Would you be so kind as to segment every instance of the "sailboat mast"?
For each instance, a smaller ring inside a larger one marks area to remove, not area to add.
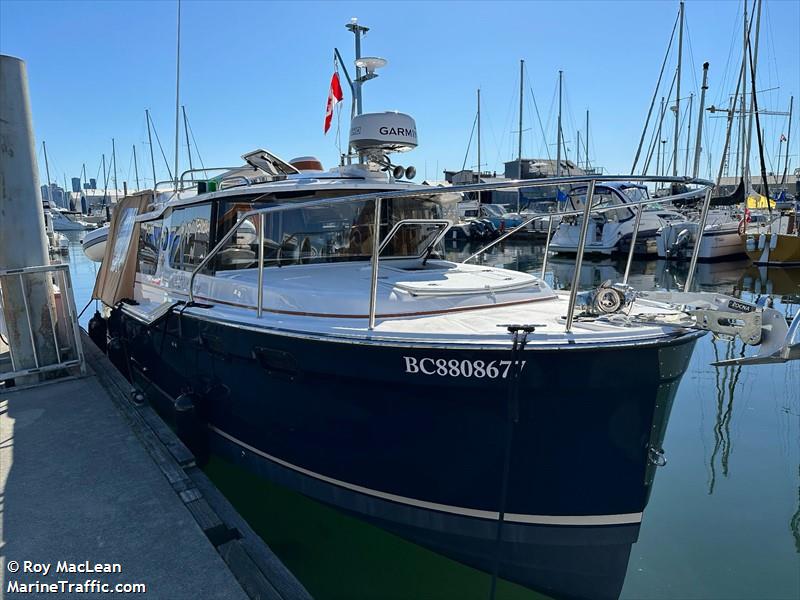
[[[706,90],[708,89],[708,73],[709,63],[705,62],[703,66],[703,77],[701,89],[700,106],[699,105],[697,132],[694,160],[692,175],[693,178],[698,178],[701,150],[701,143],[703,124],[703,119],[704,115]]]
[[[189,141],[188,120],[186,115],[185,106],[182,106],[183,118],[184,124],[184,128],[186,140],[187,151],[190,171],[193,170],[193,166],[192,159],[191,149]],[[191,177],[192,181],[194,181],[194,175],[192,172]]]
[[[85,163],[83,163],[82,166],[81,174],[79,178],[79,194],[83,196],[85,188],[84,186],[88,183],[86,173]],[[81,212],[83,212],[83,204],[81,207]]]
[[[133,151],[134,166],[137,191],[140,191],[140,186],[138,170],[138,163],[135,143],[132,147]]]
[[[791,140],[792,113],[793,105],[793,95],[790,99],[789,112],[789,121],[787,137],[786,144],[786,148],[784,168],[782,175],[781,181],[781,185],[785,185],[787,177],[788,171],[788,166],[789,152]]]
[[[755,119],[757,135],[757,139],[759,147],[759,156],[761,172],[761,182],[762,180],[761,190],[767,199],[767,207],[770,213],[772,213],[772,207],[769,201],[769,186],[765,161],[762,132],[760,124],[760,118],[758,112],[758,106],[756,96],[756,87],[754,51],[748,46],[751,74],[752,98],[753,113],[755,114]],[[759,1],[759,9],[760,7],[760,0]]]
[[[522,144],[523,130],[523,84],[524,60],[520,60],[520,75],[519,98],[518,147],[518,179],[522,179]]]
[[[118,189],[117,170],[115,150],[115,140],[116,139],[112,138],[112,161],[114,172],[114,183],[115,199],[115,203],[119,202],[118,201]]]
[[[107,177],[106,164],[105,155],[103,152],[102,157],[102,164],[104,179],[104,186],[103,205],[105,206],[107,203]]]
[[[678,144],[680,133],[679,129],[680,125],[680,100],[681,78],[682,56],[684,18],[684,2],[681,0],[679,11],[679,38],[677,64],[676,87],[675,116],[675,122],[673,148],[673,176],[677,176],[678,172]]]
[[[739,152],[737,155],[737,167],[741,156],[741,173],[742,179],[746,179],[748,170],[744,160],[745,156],[746,130],[746,118],[745,100],[747,93],[747,60],[749,33],[748,28],[747,0],[743,0],[744,19],[743,36],[743,55],[742,78],[742,95],[740,107],[739,147]]]
[[[481,177],[481,125],[480,112],[481,108],[480,97],[480,87],[477,90],[477,164],[477,183],[480,183]],[[477,194],[478,208],[478,213],[480,216],[481,194],[479,190]]]
[[[52,202],[50,177],[48,157],[47,154],[45,141],[43,139],[42,144],[45,161],[47,180],[47,200]]]
[[[559,83],[558,102],[559,104],[557,126],[557,153],[556,176],[560,176],[561,172],[561,155],[562,121],[562,91],[563,71],[559,70]]]
[[[175,132],[174,155],[174,179],[175,191],[178,192],[178,159],[179,137],[179,123],[180,91],[180,44],[181,22],[181,1],[177,0],[177,17],[176,70],[176,85],[175,108]]]
[[[155,193],[156,181],[156,172],[154,158],[154,153],[152,141],[151,125],[151,121],[149,113],[149,109],[146,109],[146,116],[148,136],[150,151],[151,165],[152,169],[153,181],[153,189]]]
[[[589,154],[589,111],[587,108],[586,115],[586,119],[585,142],[585,169],[588,171],[590,167]]]
[[[518,135],[518,169],[517,178],[521,180],[522,178],[522,147],[523,125],[523,91],[524,69],[524,60],[520,59],[520,76],[519,99],[519,112]],[[517,214],[520,210],[521,198],[521,189],[518,188],[517,193]]]
[[[661,140],[662,130],[665,108],[665,99],[662,95],[661,104],[661,117],[659,120],[656,143],[656,156],[657,160],[656,165],[656,175],[660,177],[661,171],[660,165],[661,157],[661,149],[663,145]],[[660,182],[656,184],[656,190],[660,189],[661,184]]]
[[[752,51],[750,48],[750,44],[748,44],[747,49],[751,59],[750,64],[751,74],[751,78],[754,83],[756,79],[756,69],[758,57],[759,40],[761,9],[761,0],[758,0],[756,6],[757,13],[755,16],[756,21],[755,30],[755,34]],[[755,114],[756,99],[754,95],[751,97],[749,118],[748,118],[746,144],[744,152],[744,171],[749,178],[750,172],[750,152],[752,140],[752,131]]]
[[[691,124],[692,116],[693,100],[694,94],[691,92],[689,100],[689,106],[687,120],[687,132],[685,152],[684,166],[685,172],[688,172],[689,166],[689,151],[691,136]]]

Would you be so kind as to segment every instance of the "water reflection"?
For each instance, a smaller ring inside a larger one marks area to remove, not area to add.
[[[646,504],[641,525],[610,526],[597,530],[544,528],[536,544],[503,546],[506,579],[499,587],[497,598],[546,598],[529,589],[547,589],[562,597],[683,598],[687,597],[800,598],[797,558],[800,551],[800,368],[800,364],[713,368],[709,362],[742,355],[743,345],[707,336],[700,341],[674,401],[660,402],[651,418],[651,446],[664,449],[669,463],[662,469],[649,462],[638,485]],[[262,480],[216,457],[207,468],[211,478],[317,598],[486,598],[490,575],[467,565],[479,564],[466,552],[455,561],[357,519]],[[778,308],[791,316],[800,310],[800,269],[754,268],[746,261],[699,264],[696,279],[700,288],[753,300],[764,294],[776,294]],[[652,260],[634,260],[630,282],[638,289],[683,289],[688,264]],[[516,242],[501,244],[481,260],[485,263],[539,274],[543,260],[542,245]],[[578,280],[585,289],[620,277],[625,268],[625,258],[586,259]],[[96,270],[74,243],[69,256],[79,310],[89,298]],[[556,257],[549,257],[546,279],[558,288],[569,288],[574,274],[573,260]],[[449,257],[463,260],[477,248],[450,247]],[[555,571],[570,585],[568,592],[553,585]],[[436,549],[436,540],[428,540],[427,547]],[[590,451],[586,461],[597,460]]]
[[[713,428],[714,446],[710,456],[709,465],[710,472],[708,493],[713,494],[716,482],[717,462],[718,457],[723,476],[728,477],[729,462],[732,446],[732,441],[730,433],[730,424],[733,416],[734,394],[741,373],[742,365],[737,365],[717,368],[715,372],[716,396],[716,420]],[[730,359],[734,357],[736,343],[712,339],[715,361],[725,358]],[[745,356],[745,348],[742,343],[739,356]],[[723,346],[724,357],[720,355],[720,345]]]

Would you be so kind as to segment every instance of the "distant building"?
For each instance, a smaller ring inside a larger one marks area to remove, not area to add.
[[[72,192],[76,193],[81,191],[81,186],[80,181],[81,181],[79,177],[72,177],[71,182]]]
[[[53,206],[69,209],[68,198],[63,189],[56,184],[51,183],[48,190],[48,185],[41,185],[40,188],[42,199],[43,201],[48,200]]]
[[[520,160],[516,160],[505,162],[505,177],[511,179],[517,179],[519,176],[521,162],[521,179],[532,179],[548,177],[563,176],[574,176],[587,174],[587,171],[579,167],[569,160],[563,159],[560,162],[561,167],[559,171],[556,160],[535,158],[523,158]]]
[[[776,196],[781,190],[786,189],[788,193],[792,194],[796,196],[800,196],[800,169],[787,174],[786,182],[781,186],[781,180],[782,174],[767,173],[767,181],[771,196]],[[739,182],[740,176],[734,177],[722,177],[720,181],[721,193],[730,193],[734,191]],[[752,174],[751,179],[754,190],[763,194],[762,183],[762,179],[760,175]]]

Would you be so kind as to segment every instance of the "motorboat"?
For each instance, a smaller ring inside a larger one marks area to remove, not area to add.
[[[106,307],[90,324],[93,337],[145,396],[164,413],[195,424],[187,442],[200,457],[203,447],[276,483],[343,510],[463,562],[559,597],[617,597],[647,501],[656,466],[664,463],[662,446],[666,416],[697,339],[724,321],[728,335],[747,324],[747,343],[760,347],[759,361],[794,358],[796,329],[788,330],[784,320],[760,327],[775,311],[718,295],[645,293],[607,283],[594,290],[559,292],[538,276],[480,264],[482,250],[457,263],[445,259],[441,246],[454,220],[448,217],[466,193],[519,186],[520,181],[436,188],[398,179],[389,153],[416,147],[416,124],[403,113],[370,113],[352,117],[349,146],[357,154],[330,170],[302,169],[263,148],[243,155],[246,166],[218,181],[181,182],[168,201],[154,205],[152,191],[123,197],[113,214],[93,296]],[[564,186],[600,179],[600,175],[541,181]],[[689,180],[700,194],[711,183]],[[589,197],[584,211],[600,210]],[[719,310],[730,319],[709,318]]]
[[[105,253],[105,247],[108,236],[109,228],[108,224],[88,232],[81,241],[82,248],[85,255],[93,262],[101,262]]]
[[[67,237],[60,233],[54,230],[51,206],[49,200],[43,200],[43,205],[45,232],[48,243],[48,249],[50,254],[57,254],[64,255],[69,253],[69,241]]]
[[[595,189],[594,202],[596,206],[610,209],[592,217],[585,246],[585,253],[610,255],[616,252],[628,252],[636,224],[638,210],[642,212],[634,249],[635,253],[640,255],[657,254],[655,239],[658,231],[667,223],[684,219],[677,211],[651,206],[638,208],[635,203],[650,199],[646,185],[626,182],[607,182],[601,184]],[[555,230],[549,248],[554,252],[575,254],[577,250],[582,228],[582,216],[563,217]],[[574,211],[580,211],[586,202],[587,185],[574,187],[569,193],[566,205]]]
[[[74,213],[58,207],[52,206],[50,207],[54,231],[77,231],[81,230],[94,229],[96,225],[85,222],[79,218],[80,213]]]
[[[124,199],[112,224],[95,294],[108,308],[109,355],[165,410],[189,403],[201,420],[212,451],[275,482],[352,513],[424,545],[489,571],[497,559],[500,575],[561,596],[607,582],[608,574],[586,558],[600,555],[624,562],[638,530],[649,492],[648,475],[660,460],[662,407],[670,405],[701,329],[678,305],[641,299],[622,289],[605,287],[581,298],[554,290],[539,276],[443,259],[437,248],[450,226],[441,216],[454,194],[426,190],[348,167],[324,177],[297,174],[172,201],[151,212],[149,196]],[[504,547],[498,556],[494,540],[501,513]],[[547,545],[562,546],[560,554],[542,554]],[[567,330],[571,305],[575,307],[572,328]]]
[[[743,217],[728,209],[715,209],[709,211],[698,254],[698,260],[716,260],[729,259],[745,255],[745,246],[742,235],[747,224]],[[699,225],[696,214],[682,221],[672,220],[662,226],[658,231],[656,237],[657,253],[659,258],[667,260],[689,260],[693,251]]]

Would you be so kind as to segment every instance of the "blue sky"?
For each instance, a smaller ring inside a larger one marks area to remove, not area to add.
[[[416,117],[420,147],[397,162],[416,165],[420,178],[439,178],[442,169],[462,166],[475,114],[475,89],[482,87],[483,168],[502,170],[502,162],[516,156],[519,58],[527,60],[523,155],[545,156],[547,149],[530,99],[533,90],[551,153],[555,153],[555,93],[559,68],[565,72],[564,130],[571,158],[575,159],[576,129],[584,129],[585,109],[591,110],[590,158],[609,172],[629,171],[678,7],[676,1],[531,2],[222,2],[183,0],[182,11],[181,103],[186,105],[191,126],[205,165],[238,165],[240,154],[262,146],[285,158],[314,154],[328,167],[338,159],[335,131],[323,136],[322,125],[335,45],[349,62],[352,58],[352,36],[343,26],[353,15],[371,29],[364,40],[364,54],[387,57],[389,65],[363,89],[365,111],[400,110]],[[91,177],[98,172],[101,153],[111,154],[111,137],[116,138],[119,181],[132,181],[131,146],[137,144],[140,177],[151,179],[144,110],[149,107],[171,165],[174,143],[175,62],[175,1],[60,2],[1,0],[0,5],[0,52],[27,60],[37,143],[47,142],[52,179],[77,176],[84,162]],[[703,60],[711,62],[707,104],[725,104],[733,90],[741,56],[741,2],[690,0],[686,4],[686,30],[682,97],[698,90]],[[795,95],[795,116],[800,109],[800,1],[766,0],[762,19],[758,85],[762,107],[786,111],[790,95]],[[706,139],[715,172],[724,135],[724,119],[706,119]],[[780,134],[786,131],[786,117],[764,117],[765,139],[774,164]],[[791,154],[793,167],[800,166],[800,127],[795,117]],[[350,94],[346,87],[341,135],[346,136]],[[167,179],[164,161],[157,156],[158,179]],[[668,114],[663,137],[671,138],[674,120]],[[181,139],[181,169],[187,168],[185,142]],[[682,170],[686,132],[683,127],[680,153]],[[476,164],[474,144],[466,165]],[[709,173],[706,153],[701,174]]]

